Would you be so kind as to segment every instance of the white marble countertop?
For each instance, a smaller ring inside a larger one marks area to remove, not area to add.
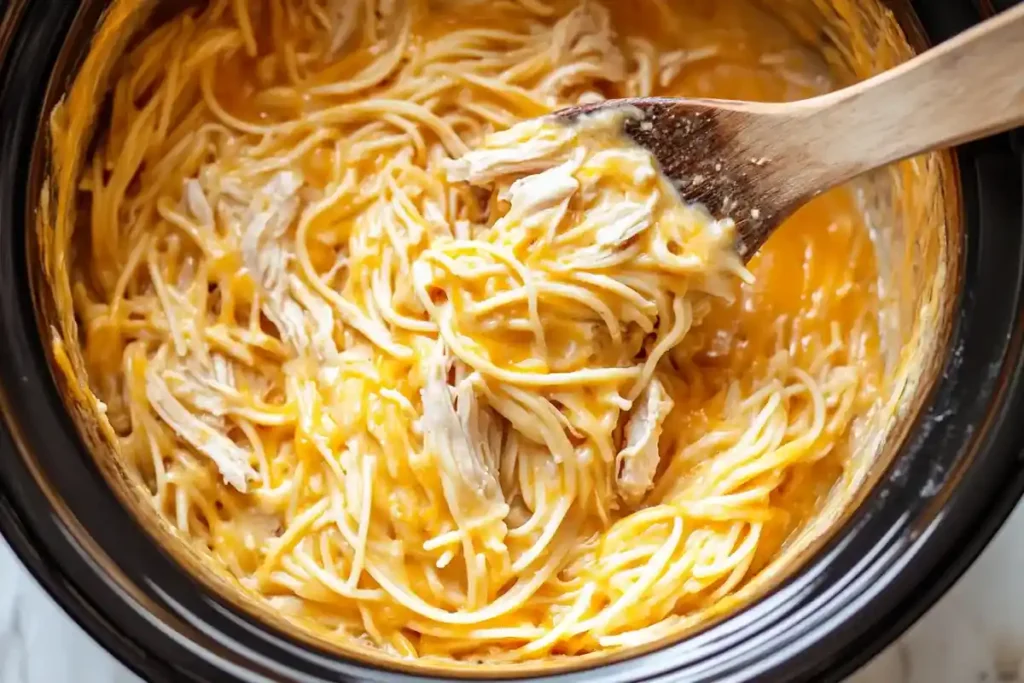
[[[846,683],[1024,683],[1024,507],[1022,503],[972,568],[937,605],[897,642],[851,678]],[[0,540],[0,683],[137,683],[139,679],[95,643],[61,611],[28,574],[4,543]]]

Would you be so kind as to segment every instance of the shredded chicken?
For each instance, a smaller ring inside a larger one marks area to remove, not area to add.
[[[616,247],[624,244],[644,231],[651,225],[653,210],[653,201],[639,202],[624,200],[613,205],[601,207],[588,215],[587,224],[601,225],[596,231],[597,245]]]
[[[509,211],[500,219],[495,227],[497,231],[509,224],[519,223],[527,230],[559,225],[565,216],[571,200],[580,187],[580,182],[572,175],[579,167],[579,159],[575,158],[545,171],[516,180],[502,196],[510,203]]]
[[[608,9],[598,4],[587,2],[574,9],[557,23],[553,31],[552,49],[555,68],[537,88],[541,91],[569,100],[586,101],[589,91],[578,92],[579,85],[591,85],[595,82],[615,82],[625,79],[627,70],[625,58],[617,46],[611,17]]]
[[[542,118],[523,122],[488,137],[483,144],[459,158],[446,163],[448,179],[454,182],[463,181],[478,185],[483,185],[500,177],[515,174],[524,175],[538,173],[558,165],[569,152],[572,144],[578,137],[571,127],[554,125]]]
[[[306,342],[305,318],[302,308],[289,296],[287,270],[290,257],[288,248],[281,238],[297,216],[299,205],[298,192],[302,185],[302,178],[292,171],[283,171],[276,174],[252,199],[241,221],[241,251],[245,265],[261,288],[265,299],[262,310],[278,329],[282,337],[299,350],[304,350]]]
[[[249,463],[249,453],[230,440],[219,431],[194,415],[171,393],[167,383],[155,365],[146,370],[146,396],[150,404],[164,422],[183,440],[215,462],[225,481],[242,493],[247,491],[247,480],[258,478],[258,474]]]
[[[654,377],[638,398],[636,406],[630,414],[625,426],[625,445],[616,458],[616,484],[621,498],[629,505],[637,505],[652,488],[660,461],[659,442],[663,424],[674,405],[664,386],[658,379]]]
[[[658,639],[749,578],[752,557],[768,557],[781,535],[763,541],[762,520],[776,517],[775,483],[791,464],[816,462],[862,408],[854,400],[864,380],[851,355],[874,352],[870,330],[843,324],[823,347],[816,337],[845,272],[870,273],[864,259],[812,271],[821,283],[811,316],[782,320],[800,341],[755,324],[740,284],[746,273],[733,250],[733,225],[681,202],[650,154],[621,135],[628,108],[566,122],[545,114],[575,103],[659,95],[659,83],[686,79],[689,61],[703,58],[698,35],[667,42],[621,12],[669,21],[689,3],[519,0],[234,0],[192,3],[134,42],[121,62],[126,16],[138,9],[138,0],[116,0],[53,127],[59,193],[53,228],[39,231],[55,248],[48,272],[62,279],[62,328],[53,353],[93,405],[124,462],[149,489],[155,509],[255,597],[343,648],[355,638],[398,657],[510,663],[588,653]],[[780,349],[766,377],[749,376],[729,349],[739,335],[750,335],[750,350]],[[706,440],[699,420],[666,418],[715,409],[727,384],[734,382]],[[868,320],[877,302],[850,307],[856,288],[841,297],[851,320]],[[715,364],[694,364],[712,340]]]
[[[423,415],[423,431],[427,446],[437,459],[445,475],[442,481],[445,496],[454,515],[465,520],[474,519],[500,519],[504,517],[505,501],[497,479],[496,458],[497,449],[493,446],[489,426],[490,418],[482,415],[483,411],[471,386],[465,382],[454,388],[450,387],[448,379],[453,360],[448,354],[443,343],[439,343],[432,354],[425,359],[425,381],[422,393]]]

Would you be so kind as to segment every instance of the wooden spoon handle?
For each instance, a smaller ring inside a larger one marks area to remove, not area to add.
[[[863,172],[929,150],[951,146],[1024,125],[1024,3],[978,25],[890,71],[846,89],[798,103],[803,115],[790,120],[800,128],[798,135],[811,165],[826,177],[806,178],[805,185],[829,186],[843,182]]]

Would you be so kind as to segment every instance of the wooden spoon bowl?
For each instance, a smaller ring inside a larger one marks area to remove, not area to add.
[[[640,145],[652,152],[684,201],[702,204],[716,218],[732,217],[737,225],[739,254],[748,261],[784,219],[817,194],[865,172],[920,153],[965,142],[1024,125],[1024,3],[993,18],[891,70],[850,87],[818,97],[790,103],[757,103],[707,99],[639,98],[613,100],[561,110],[555,116],[568,120],[606,110],[625,110],[625,132]]]

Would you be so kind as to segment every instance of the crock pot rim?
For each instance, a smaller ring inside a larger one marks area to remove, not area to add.
[[[967,567],[1001,523],[1024,488],[1020,456],[1024,426],[1014,419],[1021,409],[1021,277],[1024,272],[1024,245],[1021,241],[1021,164],[1006,135],[958,150],[966,221],[965,295],[944,377],[886,478],[817,557],[760,601],[688,640],[635,659],[574,674],[602,681],[685,677],[689,680],[829,680],[853,669],[911,623]],[[330,660],[286,638],[274,637],[276,650],[295,662],[272,661],[241,639],[258,627],[199,590],[187,607],[164,589],[163,570],[185,591],[196,582],[174,567],[136,572],[126,547],[167,563],[159,548],[146,548],[144,533],[127,514],[105,520],[125,533],[122,548],[106,542],[103,551],[126,560],[121,567],[96,563],[95,535],[85,531],[119,509],[108,500],[96,500],[98,509],[86,514],[73,484],[106,486],[80,442],[54,388],[34,323],[25,259],[25,226],[35,224],[25,212],[35,204],[27,174],[45,86],[38,69],[49,71],[79,3],[37,0],[11,3],[6,18],[22,15],[0,31],[0,258],[0,339],[9,351],[0,358],[0,399],[9,433],[0,433],[0,529],[33,574],[89,633],[139,673],[151,679],[288,677],[310,681],[313,664],[322,664],[321,674],[340,678],[399,679],[393,672]],[[936,3],[922,0],[913,4],[934,39],[965,27],[972,19],[965,2],[930,19]],[[61,512],[50,508],[44,485],[71,505]],[[63,463],[48,446],[83,456]],[[133,574],[126,586],[110,577],[122,569]],[[938,477],[944,485],[921,491]],[[163,613],[146,612],[160,600]],[[978,402],[958,406],[967,395]],[[866,535],[872,544],[856,546]]]

